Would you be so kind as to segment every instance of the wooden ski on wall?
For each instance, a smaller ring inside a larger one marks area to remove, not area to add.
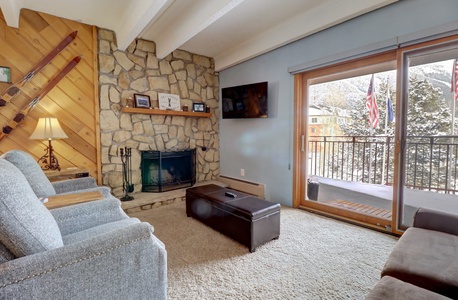
[[[52,50],[31,70],[23,76],[23,78],[14,84],[8,87],[6,91],[1,95],[0,100],[0,107],[5,106],[9,102],[17,95],[21,92],[22,88],[39,72],[47,65],[64,49],[75,39],[77,35],[77,31],[74,31],[65,38]]]
[[[0,134],[0,141],[8,135],[13,129],[17,127],[22,120],[26,117],[39,101],[60,82],[60,80],[64,78],[81,60],[81,56],[77,56],[72,60],[51,80],[34,98],[29,104],[18,112],[14,118],[7,122],[7,123],[3,128]]]

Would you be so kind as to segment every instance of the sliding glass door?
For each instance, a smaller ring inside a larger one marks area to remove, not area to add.
[[[399,221],[401,229],[412,225],[414,213],[419,207],[423,207],[448,212],[458,213],[458,141],[456,121],[456,102],[458,98],[456,79],[458,51],[458,46],[456,42],[440,43],[418,48],[408,49],[401,52],[401,69],[402,111],[401,146],[402,144],[400,175],[402,189],[399,194]]]
[[[458,36],[433,41],[401,48],[388,52],[302,73],[295,76],[295,102],[294,191],[295,205],[396,233],[400,233],[413,224],[413,215],[418,208],[422,207],[458,214],[458,127],[456,117],[458,95],[457,80]]]
[[[305,115],[302,130],[304,172],[304,193],[301,204],[306,207],[331,213],[346,218],[380,227],[384,230],[391,228],[393,184],[394,139],[395,120],[394,115],[395,106],[392,100],[396,94],[396,53],[392,52],[367,59],[363,62],[351,62],[334,68],[307,73],[303,80],[305,85]]]

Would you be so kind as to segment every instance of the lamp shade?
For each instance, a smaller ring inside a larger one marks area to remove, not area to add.
[[[37,125],[34,131],[29,138],[32,139],[58,139],[69,138],[65,133],[61,127],[57,118],[47,117],[45,118],[39,118]]]

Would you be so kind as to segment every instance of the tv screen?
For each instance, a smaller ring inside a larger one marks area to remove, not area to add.
[[[267,118],[268,116],[267,94],[268,86],[268,82],[261,82],[238,86],[222,88],[222,119],[248,118]]]

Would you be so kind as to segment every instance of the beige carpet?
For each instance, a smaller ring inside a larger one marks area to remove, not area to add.
[[[259,247],[255,253],[249,253],[247,248],[191,218],[186,218],[184,201],[129,215],[151,223],[155,228],[155,235],[165,243],[168,254],[168,289],[169,299],[329,299],[363,299],[379,279],[380,271],[397,239],[388,235],[299,210],[284,207],[281,211],[281,231],[280,238]]]

